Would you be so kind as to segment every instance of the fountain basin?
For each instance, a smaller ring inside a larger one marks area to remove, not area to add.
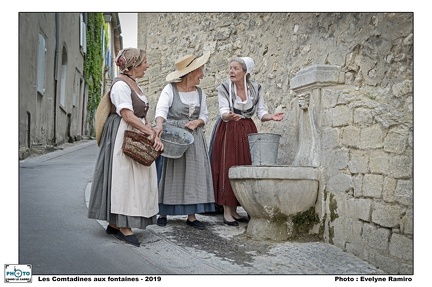
[[[290,166],[279,166],[234,166],[230,168],[229,173],[230,182],[234,193],[242,206],[251,218],[247,228],[247,234],[256,239],[268,239],[278,241],[286,240],[294,236],[293,217],[298,214],[306,211],[316,204],[319,186],[319,169],[312,167]]]

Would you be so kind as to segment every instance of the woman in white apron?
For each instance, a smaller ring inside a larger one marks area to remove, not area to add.
[[[125,130],[134,130],[147,134],[155,142],[154,147],[158,150],[163,150],[163,144],[147,120],[146,116],[149,106],[147,98],[137,84],[136,79],[142,77],[149,66],[146,59],[146,53],[142,49],[128,48],[119,52],[115,62],[120,67],[121,74],[113,80],[110,92],[111,106],[111,112],[105,123],[99,145],[100,151],[96,165],[91,188],[88,217],[94,219],[105,220],[109,223],[105,233],[114,235],[119,239],[136,246],[141,245],[131,228],[139,228],[144,229],[148,225],[155,223],[158,210],[158,196],[157,177],[155,163],[150,166],[143,165],[126,156],[121,149],[123,143]]]

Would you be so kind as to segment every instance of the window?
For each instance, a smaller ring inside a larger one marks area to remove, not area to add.
[[[80,47],[83,53],[86,53],[86,23],[84,22],[84,18],[83,14],[80,14]]]
[[[78,89],[79,87],[77,83],[78,83],[80,75],[79,71],[76,68],[73,83],[73,99],[72,101],[73,107],[76,107],[78,103],[78,98],[79,94]]]
[[[40,33],[38,36],[38,45],[37,66],[37,91],[42,95],[46,94],[45,93],[45,85],[46,69],[45,64],[46,66],[46,42],[44,37]]]
[[[66,91],[66,81],[67,69],[67,65],[62,65],[61,72],[61,85],[60,90],[61,88],[60,95],[60,104],[64,107],[65,107]]]
[[[66,106],[66,94],[67,74],[68,62],[66,49],[63,46],[62,58],[62,62],[60,78],[60,105],[64,107]]]

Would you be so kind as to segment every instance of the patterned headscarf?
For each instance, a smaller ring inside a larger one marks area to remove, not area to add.
[[[115,60],[116,65],[117,65],[122,73],[125,72],[130,71],[131,68],[138,66],[142,63],[145,58],[146,54],[144,50],[135,48],[127,48],[120,51],[119,52]]]

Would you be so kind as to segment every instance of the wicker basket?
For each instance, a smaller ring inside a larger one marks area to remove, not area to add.
[[[123,153],[139,163],[149,167],[154,161],[163,151],[156,151],[153,147],[153,141],[149,140],[147,135],[137,132],[129,130],[126,130],[124,134],[124,139],[123,143],[122,148]]]

